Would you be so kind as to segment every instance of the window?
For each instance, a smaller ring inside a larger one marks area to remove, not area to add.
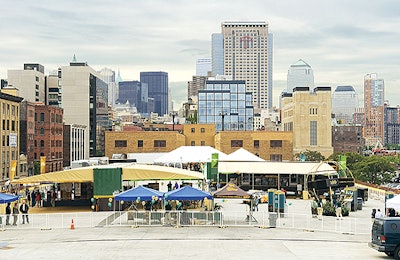
[[[45,119],[44,113],[40,113],[40,122],[44,122],[44,117]]]
[[[40,143],[40,147],[43,148],[44,148],[44,140],[41,140]]]
[[[259,148],[259,140],[254,140],[254,148]]]
[[[14,131],[15,131],[15,121],[11,121],[11,130]]]
[[[282,140],[270,140],[270,147],[282,147]]]
[[[201,141],[201,146],[205,146],[205,141]]]
[[[154,140],[154,147],[166,147],[166,140]]]
[[[194,133],[195,133],[195,128],[191,128],[191,132]]]
[[[204,133],[205,132],[205,128],[201,128],[201,133]]]
[[[41,128],[40,131],[40,135],[44,135],[44,128]]]
[[[115,147],[127,147],[127,141],[125,140],[115,140]]]
[[[310,121],[310,145],[314,146],[317,145],[317,121]]]
[[[282,160],[282,155],[280,154],[271,154],[270,156],[270,160],[271,162],[275,161],[276,162],[281,162]]]
[[[243,147],[243,140],[231,140],[231,147]]]
[[[191,141],[191,146],[195,146],[195,141]]]
[[[143,147],[143,140],[138,140],[138,147]]]

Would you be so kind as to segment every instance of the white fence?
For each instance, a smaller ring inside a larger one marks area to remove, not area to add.
[[[81,228],[123,226],[232,226],[242,226],[272,228],[299,229],[314,231],[323,231],[356,234],[369,234],[371,225],[369,221],[362,221],[356,218],[346,217],[339,219],[332,217],[323,216],[320,220],[314,215],[309,214],[271,213],[265,211],[261,212],[233,212],[225,213],[213,211],[121,211],[114,212],[93,212],[71,213],[35,214],[29,214],[29,223],[22,224],[22,216],[18,215],[17,226],[5,225],[6,215],[0,215],[0,227],[4,229],[14,229],[29,228],[38,229],[73,228]],[[13,221],[13,216],[10,216],[10,225]]]

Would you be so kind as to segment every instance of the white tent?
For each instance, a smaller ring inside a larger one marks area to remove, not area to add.
[[[246,162],[262,162],[266,161],[248,151],[243,148],[241,148],[233,152],[225,157],[226,158],[219,158],[219,161],[227,161]]]
[[[334,168],[327,163],[303,162],[242,162],[224,161],[220,161],[218,165],[218,171],[221,173],[243,173],[266,174],[289,174],[312,175],[324,175],[337,174]]]
[[[400,195],[398,195],[392,198],[387,200],[386,203],[386,208],[400,209]]]
[[[224,153],[209,146],[182,146],[154,160],[155,165],[156,164],[182,163],[192,163],[211,162],[212,154],[214,153],[218,153],[220,158],[225,158],[227,155]]]

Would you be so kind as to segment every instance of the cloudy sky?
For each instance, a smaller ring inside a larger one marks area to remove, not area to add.
[[[155,0],[137,1],[115,0],[111,1],[99,0],[61,0],[57,1],[49,0],[33,1],[24,0],[3,2],[0,15],[0,78],[7,78],[7,69],[23,69],[23,63],[33,62],[40,63],[45,66],[46,73],[60,66],[68,65],[75,53],[78,61],[85,61],[96,70],[107,67],[120,71],[123,80],[138,80],[140,71],[159,70],[168,72],[175,103],[180,103],[185,100],[187,90],[186,83],[195,73],[195,58],[210,57],[211,41],[211,34],[220,32],[222,21],[268,21],[270,30],[274,35],[274,105],[278,105],[279,94],[286,86],[286,76],[289,66],[301,58],[313,67],[316,86],[331,86],[333,90],[338,85],[353,85],[363,101],[363,76],[368,73],[376,73],[385,80],[385,97],[393,107],[400,104],[400,13],[400,3],[396,0],[337,0],[333,1],[309,0],[217,0]]]

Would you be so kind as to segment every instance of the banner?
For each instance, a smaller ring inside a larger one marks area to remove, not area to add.
[[[212,156],[211,164],[211,168],[218,168],[218,160],[219,154],[217,153],[213,153]]]
[[[42,174],[46,172],[46,156],[41,156],[40,159],[40,173]]]
[[[14,179],[16,172],[17,161],[16,160],[12,160],[11,162],[10,177],[10,181],[12,181]]]
[[[342,155],[339,158],[339,173],[341,176],[345,176],[346,174],[346,170],[347,166],[346,163],[347,157]]]

